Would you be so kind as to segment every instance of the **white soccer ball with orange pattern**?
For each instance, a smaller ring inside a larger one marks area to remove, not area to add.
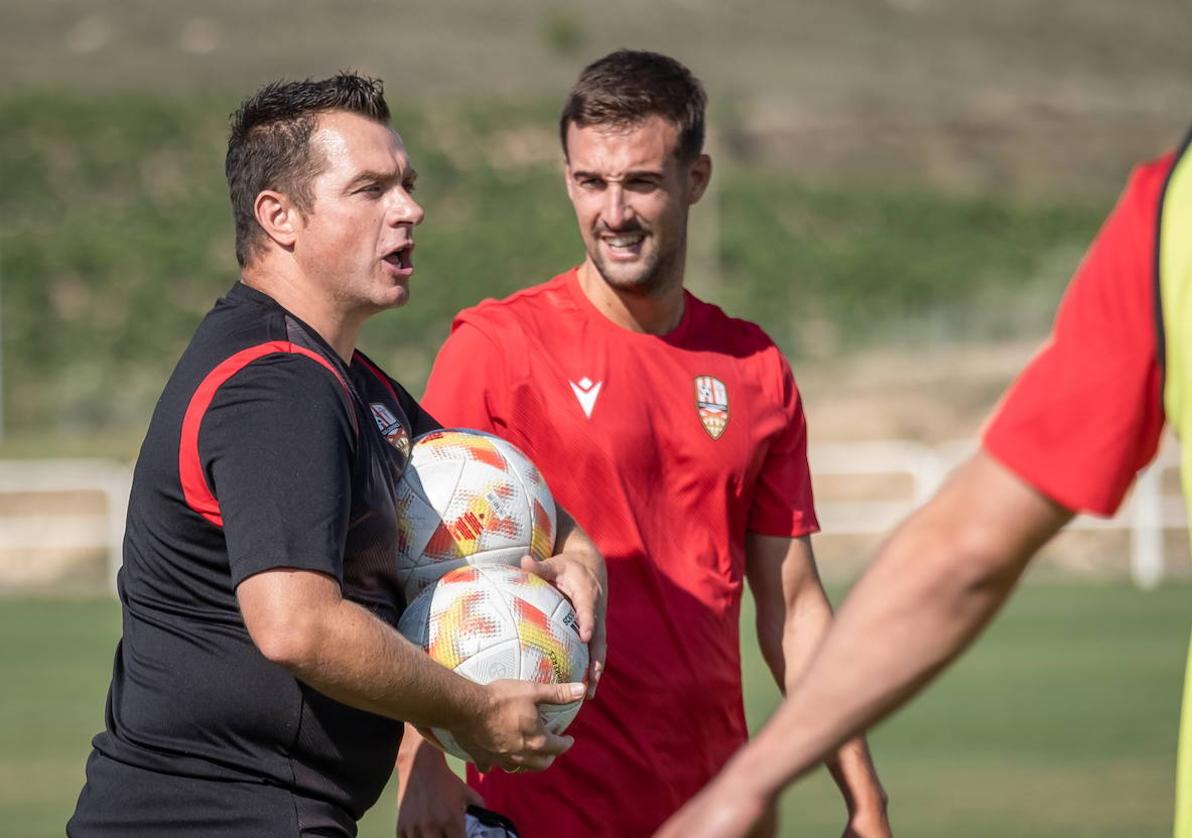
[[[448,571],[466,564],[517,564],[527,553],[540,560],[550,556],[556,536],[556,507],[544,479],[530,460],[512,444],[495,436],[477,431],[446,429],[419,436],[412,447],[409,464],[397,487],[398,550],[398,575],[408,601]]]
[[[482,684],[503,678],[548,683],[583,682],[590,661],[587,645],[580,639],[578,620],[573,608],[558,590],[539,577],[508,565],[464,566],[446,574],[410,604],[398,623],[399,631],[413,643],[423,648],[434,660],[461,675]],[[561,734],[579,711],[582,699],[566,705],[542,705],[539,709],[548,730]],[[449,753],[470,762],[471,758],[447,731],[419,729],[422,735]]]

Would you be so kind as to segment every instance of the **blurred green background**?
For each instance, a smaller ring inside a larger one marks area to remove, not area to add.
[[[713,188],[693,216],[689,282],[698,293],[762,324],[792,358],[809,412],[812,441],[900,438],[932,443],[972,435],[1003,387],[1045,333],[1061,291],[1134,164],[1176,144],[1192,120],[1192,52],[1186,48],[1190,9],[1182,0],[1004,0],[989,4],[935,0],[848,0],[820,3],[607,0],[595,7],[543,0],[490,4],[469,0],[417,6],[372,0],[211,0],[201,5],[145,0],[0,0],[0,459],[102,455],[130,463],[161,386],[200,316],[237,279],[222,166],[227,116],[242,96],[273,77],[321,76],[349,66],[384,78],[394,118],[420,172],[419,198],[426,205],[410,307],[371,322],[361,345],[417,393],[453,314],[461,307],[547,278],[581,260],[582,252],[563,190],[554,120],[566,87],[585,63],[621,45],[661,50],[686,61],[709,88]],[[1176,581],[1150,594],[1072,569],[1121,563],[1125,541],[1088,542],[1081,533],[1062,574],[1034,577],[985,640],[936,689],[874,734],[875,749],[901,835],[1163,835],[1170,829],[1176,716],[1187,626],[1187,583]],[[18,835],[59,835],[79,787],[88,738],[100,726],[119,608],[107,597],[71,598],[0,584],[0,820]],[[784,835],[829,835],[841,825],[836,793],[822,775],[799,785],[784,799]],[[751,643],[745,642],[750,720],[759,724],[777,700]],[[362,829],[368,837],[392,834],[392,806],[384,801]],[[835,565],[827,549],[824,571],[841,595],[857,563]],[[30,512],[26,500],[0,494],[0,516]],[[32,560],[0,545],[0,569]]]
[[[229,252],[230,220],[221,166],[227,116],[236,100],[200,92],[182,96],[148,92],[56,93],[26,91],[0,95],[0,179],[7,187],[0,202],[7,426],[11,434],[51,431],[63,435],[142,426],[165,378],[197,321],[238,276]],[[987,191],[945,191],[915,182],[815,180],[764,162],[753,164],[718,155],[717,185],[698,213],[693,259],[697,285],[733,313],[759,321],[798,362],[895,344],[925,345],[1041,334],[1048,324],[1059,291],[1105,210],[1105,201],[1083,196],[1033,198]],[[583,259],[559,170],[553,101],[407,103],[397,98],[394,117],[420,173],[419,197],[426,205],[410,307],[372,320],[362,342],[417,392],[454,313],[466,305],[548,278]],[[511,163],[506,147],[525,142],[527,161]]]
[[[6,456],[101,450],[130,458],[161,384],[201,314],[236,278],[222,165],[227,115],[242,96],[269,78],[327,74],[347,65],[384,78],[398,126],[422,175],[419,198],[426,204],[411,306],[373,321],[363,345],[417,391],[455,310],[547,278],[580,260],[582,253],[560,179],[555,119],[565,89],[585,62],[623,44],[665,50],[688,62],[709,88],[713,190],[694,215],[690,280],[698,292],[765,326],[807,376],[859,353],[935,352],[959,345],[1036,341],[1045,330],[1062,288],[1133,164],[1178,142],[1192,109],[1192,62],[1183,37],[1189,11],[1180,0],[948,3],[937,0],[845,0],[830,4],[671,0],[647,5],[614,0],[593,8],[543,0],[494,5],[456,2],[421,8],[372,0],[209,2],[198,7],[144,0],[0,0],[0,339]],[[811,389],[808,406],[832,414],[834,388]],[[979,416],[1015,365],[1007,364],[972,415]],[[906,433],[875,420],[871,436]],[[950,433],[972,432],[971,415]]]

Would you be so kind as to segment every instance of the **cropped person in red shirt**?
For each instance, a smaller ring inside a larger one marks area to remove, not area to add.
[[[758,642],[780,688],[795,684],[832,618],[812,557],[810,534],[817,530],[806,457],[806,427],[798,390],[786,359],[761,329],[698,299],[683,288],[688,213],[707,187],[712,163],[702,151],[705,97],[699,82],[677,61],[648,52],[618,51],[587,67],[569,95],[560,123],[566,182],[587,254],[582,264],[547,282],[461,312],[435,364],[423,403],[445,424],[485,429],[515,442],[539,465],[559,502],[568,508],[606,557],[609,585],[607,669],[596,698],[585,705],[571,729],[576,745],[543,776],[469,773],[470,792],[412,735],[398,760],[403,792],[399,832],[414,836],[431,827],[450,832],[465,804],[478,800],[511,818],[525,838],[540,836],[647,836],[715,774],[747,738],[741,691],[738,621],[744,582],[748,581],[756,598]],[[886,836],[885,799],[863,742],[856,739],[827,760],[847,802],[849,835]]]
[[[1185,320],[1173,304],[1192,284],[1192,265],[1186,251],[1192,214],[1192,172],[1185,149],[1139,167],[1073,278],[1060,307],[1052,336],[1012,387],[985,432],[980,451],[954,473],[937,495],[898,529],[853,590],[805,675],[755,741],[736,755],[724,773],[658,833],[666,838],[732,838],[749,834],[784,787],[815,764],[819,755],[878,721],[914,695],[960,654],[1004,603],[1034,553],[1080,511],[1110,516],[1118,507],[1138,471],[1154,457],[1165,420],[1187,437],[1189,410],[1170,398],[1173,388],[1189,389]],[[1176,836],[1192,836],[1192,764],[1185,723],[1177,785]],[[1173,174],[1181,157],[1185,161],[1178,191]],[[1178,260],[1156,257],[1181,250]]]

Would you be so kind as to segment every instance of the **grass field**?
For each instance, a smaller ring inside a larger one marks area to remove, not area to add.
[[[942,836],[1157,836],[1169,833],[1176,726],[1191,586],[1174,584],[1151,594],[1124,587],[1037,583],[1026,586],[978,647],[922,699],[878,730],[872,740],[899,834],[919,838]],[[0,822],[26,838],[60,835],[79,789],[90,736],[99,728],[113,647],[119,633],[119,609],[109,600],[5,600],[0,605]],[[788,794],[783,802],[784,836],[839,835],[842,806],[822,771]],[[746,643],[746,693],[751,723],[758,724],[778,700],[756,652]],[[393,836],[392,787],[361,827],[362,838]]]

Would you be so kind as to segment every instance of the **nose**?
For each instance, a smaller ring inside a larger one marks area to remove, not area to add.
[[[628,202],[626,192],[619,183],[613,183],[606,189],[604,204],[601,211],[601,219],[608,228],[615,229],[620,229],[632,218],[633,212]]]
[[[395,193],[395,197],[391,206],[390,219],[392,225],[410,224],[415,226],[421,224],[425,216],[424,209],[406,189],[397,189]]]

